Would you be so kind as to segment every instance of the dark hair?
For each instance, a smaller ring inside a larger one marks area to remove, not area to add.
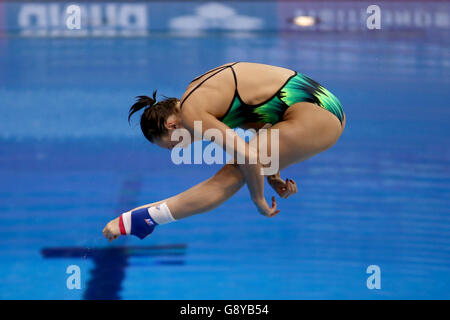
[[[165,125],[167,118],[171,115],[179,111],[176,107],[178,100],[177,98],[167,98],[158,102],[156,100],[156,96],[157,90],[154,90],[152,98],[145,96],[136,96],[137,102],[132,105],[129,111],[128,122],[130,122],[130,117],[136,112],[145,107],[146,107],[140,118],[140,123],[141,129],[144,135],[149,141],[153,143],[155,138],[159,137],[168,132],[168,131]]]

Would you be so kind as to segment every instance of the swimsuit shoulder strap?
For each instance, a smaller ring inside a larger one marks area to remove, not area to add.
[[[236,62],[230,65],[229,66],[232,71],[234,79],[235,85],[235,89],[237,92],[237,77],[234,69],[233,66],[239,62]]]
[[[231,67],[238,63],[239,62],[234,62],[234,63],[224,66],[216,68],[213,69],[197,77],[193,80],[189,83],[191,83],[212,72],[214,72],[213,74],[207,77],[194,87],[180,103],[180,108],[181,110],[183,104],[195,90],[196,90],[205,82],[217,74],[226,69],[229,68],[232,70],[236,86],[236,91],[237,89],[237,80],[235,72],[233,68]]]

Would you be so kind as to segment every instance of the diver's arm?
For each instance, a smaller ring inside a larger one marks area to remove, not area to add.
[[[269,207],[264,196],[264,176],[262,173],[262,167],[258,158],[258,151],[247,143],[225,124],[220,121],[214,116],[205,111],[196,111],[185,104],[183,111],[182,118],[184,126],[193,134],[195,130],[199,130],[195,127],[194,121],[201,121],[201,134],[204,134],[206,130],[211,129],[219,130],[223,141],[213,141],[222,147],[225,151],[230,150],[235,150],[238,157],[244,160],[244,164],[238,163],[239,168],[246,183],[249,189],[251,197],[258,209],[260,213],[268,217],[273,216],[279,212],[276,208],[276,202],[274,196],[272,199],[272,207]]]

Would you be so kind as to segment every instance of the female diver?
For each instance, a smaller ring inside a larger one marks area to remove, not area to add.
[[[243,62],[233,62],[213,69],[191,81],[181,99],[171,98],[156,102],[156,92],[150,97],[140,96],[138,100],[130,109],[128,120],[133,113],[146,107],[140,119],[140,125],[145,138],[163,148],[172,149],[178,142],[171,139],[173,133],[178,129],[186,129],[192,138],[196,134],[202,134],[209,129],[217,129],[224,138],[216,141],[224,150],[229,147],[245,160],[241,163],[229,162],[211,178],[175,196],[136,208],[124,213],[107,224],[103,230],[103,235],[111,241],[122,235],[134,235],[142,239],[154,231],[155,226],[186,218],[192,215],[209,211],[220,205],[238,191],[243,185],[247,183],[251,198],[260,213],[267,217],[273,217],[278,213],[276,199],[272,196],[272,207],[268,205],[264,196],[264,176],[262,172],[261,153],[270,154],[273,141],[271,135],[277,132],[279,170],[307,159],[331,147],[341,135],[345,126],[345,115],[338,99],[330,92],[312,79],[289,69],[263,64]],[[278,172],[267,176],[268,183],[283,199],[297,192],[296,183],[291,179],[282,180]],[[258,129],[270,127],[263,136],[259,131],[254,137],[259,140],[257,148],[246,142],[230,129],[236,127]],[[201,121],[201,129],[194,127],[194,121]],[[251,164],[251,157],[256,160]]]

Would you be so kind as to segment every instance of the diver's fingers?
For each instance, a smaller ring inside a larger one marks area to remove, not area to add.
[[[290,179],[289,180],[291,187],[292,185],[293,193],[297,193],[298,191],[298,189],[295,181]]]

